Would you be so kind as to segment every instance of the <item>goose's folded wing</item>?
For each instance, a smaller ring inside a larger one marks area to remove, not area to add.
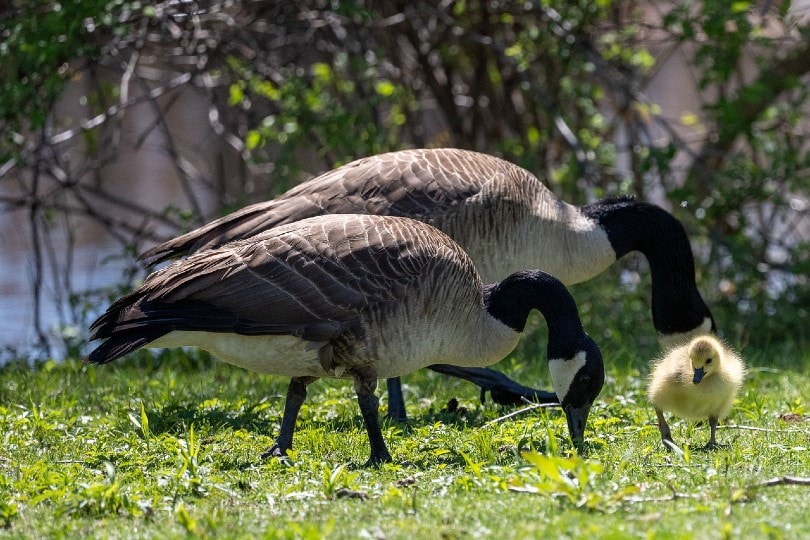
[[[356,213],[405,217],[427,220],[431,216],[438,216],[480,192],[484,184],[500,173],[498,169],[499,160],[490,156],[458,149],[428,149],[393,152],[364,158],[323,174],[292,189],[277,199],[278,203],[308,200],[329,214]]]
[[[153,264],[189,253],[218,247],[230,242],[251,237],[277,226],[322,214],[365,214],[410,217],[428,222],[462,204],[469,198],[478,194],[487,182],[505,177],[504,167],[515,167],[495,157],[457,149],[438,149],[434,150],[410,150],[388,153],[364,158],[327,172],[293,188],[275,200],[253,204],[143,252],[140,258]]]
[[[199,329],[245,333],[290,333],[316,341],[326,340],[357,324],[363,310],[402,300],[408,284],[419,274],[419,262],[407,256],[407,248],[381,228],[368,228],[345,216],[333,216],[326,225],[293,225],[215,250],[204,251],[152,274],[138,291],[116,302],[93,326],[93,338],[104,338],[113,330],[131,329],[139,325],[167,325],[175,329]]]

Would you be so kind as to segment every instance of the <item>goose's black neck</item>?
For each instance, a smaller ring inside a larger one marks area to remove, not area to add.
[[[585,334],[574,299],[564,285],[551,275],[538,270],[515,272],[502,281],[485,287],[484,298],[486,308],[489,313],[503,323],[518,332],[523,332],[529,313],[534,309],[539,310],[545,318],[549,333],[548,349],[550,353],[562,348],[569,348]]]
[[[712,331],[716,331],[714,320],[695,283],[695,263],[688,237],[682,224],[671,214],[658,206],[628,198],[606,200],[581,207],[582,213],[596,221],[606,232],[617,259],[632,251],[639,251],[645,256],[650,266],[652,282],[652,309],[654,326],[659,333],[670,334],[690,332],[701,326],[707,317],[712,321]]]

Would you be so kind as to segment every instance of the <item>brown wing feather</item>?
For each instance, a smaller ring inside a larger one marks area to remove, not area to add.
[[[141,258],[152,264],[189,253],[220,246],[232,241],[251,237],[268,229],[316,215],[352,213],[409,217],[431,222],[479,193],[485,184],[497,178],[503,180],[517,172],[521,175],[530,174],[519,167],[493,156],[458,149],[434,149],[430,150],[408,150],[366,157],[325,173],[290,190],[275,200],[251,205],[146,251]]]
[[[93,339],[109,338],[119,332],[153,332],[156,326],[165,330],[200,330],[245,333],[291,333],[312,340],[329,340],[349,327],[357,330],[364,313],[403,300],[409,285],[422,274],[425,264],[435,264],[438,249],[446,249],[451,241],[435,229],[414,221],[364,216],[326,216],[280,227],[248,240],[232,243],[220,249],[201,252],[152,274],[138,291],[116,302],[93,326]]]

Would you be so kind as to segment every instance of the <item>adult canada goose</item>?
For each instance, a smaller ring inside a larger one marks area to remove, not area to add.
[[[538,308],[549,326],[548,360],[574,442],[581,442],[589,410],[604,381],[603,362],[598,348],[583,330],[574,300],[561,282],[541,271],[523,271],[509,275],[501,282],[484,287],[470,257],[444,233],[422,222],[389,216],[325,215],[285,225],[248,239],[192,255],[150,275],[138,290],[116,301],[92,326],[92,339],[105,339],[88,357],[88,362],[107,363],[141,347],[199,346],[221,360],[250,370],[291,376],[280,433],[268,454],[281,455],[291,447],[296,417],[306,395],[306,386],[320,377],[352,378],[371,445],[370,464],[391,460],[378,423],[378,401],[374,393],[378,377],[396,377],[437,362],[478,368],[499,361],[516,346],[530,311]]]
[[[360,159],[301,184],[272,201],[253,204],[146,251],[141,257],[152,264],[252,236],[267,229],[315,215],[352,213],[403,216],[429,222],[452,237],[470,255],[485,283],[497,281],[514,271],[539,267],[568,285],[591,279],[630,251],[638,251],[646,256],[652,273],[652,320],[663,346],[668,347],[698,333],[717,332],[714,321],[696,286],[694,261],[689,241],[681,222],[660,207],[626,198],[607,200],[584,206],[574,206],[558,199],[540,180],[525,169],[493,156],[457,149],[425,149],[394,152]],[[520,396],[547,401],[556,397],[518,385],[494,370],[432,365],[433,369],[465,378],[492,392],[494,401],[509,404],[520,403]],[[389,415],[402,419],[406,418],[399,380],[389,382]]]
[[[686,419],[701,420],[708,418],[710,429],[710,436],[706,448],[716,447],[716,428],[719,419],[727,415],[744,378],[745,368],[740,357],[712,336],[698,336],[687,343],[672,349],[658,359],[650,376],[648,395],[655,408],[662,440],[667,447],[673,443],[670,429],[664,417],[664,410]]]

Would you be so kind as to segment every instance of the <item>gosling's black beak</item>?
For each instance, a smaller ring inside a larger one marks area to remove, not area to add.
[[[695,368],[694,370],[693,383],[696,384],[700,383],[705,374],[704,369],[705,368]]]
[[[584,435],[588,417],[592,404],[588,403],[580,407],[566,406],[564,409],[568,425],[570,437],[576,447],[580,447],[584,442]]]

